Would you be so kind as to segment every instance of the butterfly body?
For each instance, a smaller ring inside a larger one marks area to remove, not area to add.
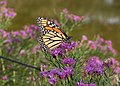
[[[40,17],[38,18],[37,19],[37,23],[39,24],[40,32],[40,39],[39,39],[41,47],[46,51],[49,51],[59,46],[60,46],[61,43],[69,40],[71,38],[69,37],[68,37],[64,31],[53,22],[45,18]]]

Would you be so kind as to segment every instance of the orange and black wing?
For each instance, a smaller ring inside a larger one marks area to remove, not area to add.
[[[46,51],[52,50],[53,49],[59,46],[60,46],[60,45],[63,41],[68,40],[69,37],[66,35],[67,34],[63,32],[55,23],[50,21],[45,18],[38,17],[40,18],[37,19],[37,23],[39,24],[40,32],[41,32],[40,37],[40,41],[39,39],[41,47]]]

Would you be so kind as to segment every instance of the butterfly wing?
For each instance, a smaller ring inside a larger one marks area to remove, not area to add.
[[[38,25],[39,23],[40,33],[41,31],[40,37],[40,41],[39,39],[41,47],[46,51],[52,50],[53,49],[59,46],[60,46],[60,44],[64,41],[68,39],[68,35],[67,37],[66,33],[63,32],[55,23],[50,21],[45,18],[43,18],[39,17],[37,20]]]

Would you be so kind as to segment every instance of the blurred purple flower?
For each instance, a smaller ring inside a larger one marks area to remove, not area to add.
[[[86,84],[81,81],[77,83],[77,86],[96,86],[96,84],[94,83]]]
[[[58,68],[54,68],[56,69],[52,69],[50,72],[53,74],[57,74],[60,69]]]
[[[90,40],[89,39],[88,44],[89,44],[91,49],[96,49],[96,45],[95,42],[94,42]]]
[[[16,12],[15,14],[14,9],[10,8],[9,7],[8,11],[4,12],[5,16],[5,17],[10,18],[14,18],[16,16]]]
[[[21,50],[19,54],[20,56],[24,56],[26,54],[25,50]]]
[[[46,78],[48,74],[48,71],[42,71],[40,72],[41,76],[44,76],[42,77]]]
[[[109,67],[116,68],[114,67],[119,66],[119,62],[114,58],[111,57],[111,58],[106,59],[104,62],[107,67]]]
[[[88,40],[86,35],[82,35],[82,41],[84,41]]]
[[[5,31],[6,30],[0,30],[0,32],[2,36],[2,38],[11,38],[11,34],[10,33]]]
[[[96,84],[95,83],[91,83],[87,86],[96,86]]]
[[[104,61],[99,60],[99,58],[95,56],[93,57],[92,57],[88,60],[86,64],[85,69],[88,73],[95,73],[102,74],[104,69],[103,62]]]
[[[68,12],[68,9],[66,8],[64,8],[62,12],[65,14],[69,13]]]
[[[100,44],[104,42],[104,39],[103,38],[99,38],[97,41],[97,44]]]
[[[64,71],[60,71],[59,70],[58,75],[60,79],[64,79],[66,77],[66,73]]]
[[[63,71],[66,75],[67,77],[73,74],[73,67],[66,67],[68,66],[64,67]]]
[[[6,6],[7,4],[8,3],[4,0],[2,0],[1,2],[0,0],[0,4]]]
[[[3,79],[4,81],[8,80],[8,77],[6,75],[2,77],[2,81]]]
[[[31,79],[31,81],[35,81],[35,77],[30,77]]]
[[[114,73],[119,74],[120,74],[120,67],[115,67],[113,70]]]
[[[63,52],[61,48],[56,48],[50,51],[50,52],[53,56],[57,56],[62,54]]]
[[[103,51],[104,50],[104,46],[103,46],[99,44],[96,46],[101,50],[99,51]]]
[[[6,39],[6,41],[5,39],[3,43],[6,44],[11,44],[12,43],[12,39]]]
[[[56,69],[52,69],[48,74],[49,77],[51,78],[56,74],[58,73],[60,69],[58,68],[54,68]]]
[[[110,46],[108,46],[109,52],[110,50],[112,54],[115,55],[117,54],[116,50],[113,49],[112,45]]]
[[[76,61],[72,58],[68,58],[70,57],[62,59],[62,62],[65,64],[67,64],[71,66],[74,64],[75,64]]]
[[[107,45],[108,46],[112,46],[112,41],[110,40],[106,40],[105,42]]]
[[[74,42],[74,41],[70,43],[66,42],[62,43],[60,46],[61,48],[67,51],[74,49],[78,44],[76,43],[78,42]]]
[[[19,36],[21,34],[17,31],[15,31],[11,33],[15,36]]]
[[[22,38],[27,38],[27,33],[23,30],[22,31],[21,29],[20,34]]]
[[[49,83],[53,85],[56,84],[57,80],[56,78],[50,78],[48,81]]]

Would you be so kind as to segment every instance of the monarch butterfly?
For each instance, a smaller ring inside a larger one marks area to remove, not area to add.
[[[43,51],[49,51],[60,46],[61,43],[69,40],[71,38],[69,37],[68,37],[64,31],[53,22],[45,18],[39,17],[38,16],[37,21],[38,25],[40,29],[40,39],[39,39],[41,47],[45,50]]]

